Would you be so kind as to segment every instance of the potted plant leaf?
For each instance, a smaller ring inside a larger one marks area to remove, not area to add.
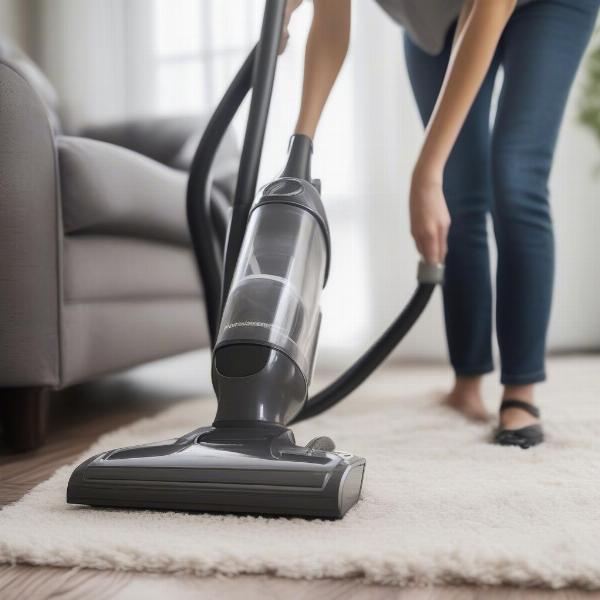
[[[594,39],[594,43],[588,56],[585,67],[586,71],[585,79],[579,113],[579,118],[581,122],[591,130],[600,144],[600,30],[597,30]]]

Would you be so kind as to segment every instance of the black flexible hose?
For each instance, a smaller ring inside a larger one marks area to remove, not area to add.
[[[420,283],[409,302],[401,313],[379,338],[355,363],[333,382],[317,394],[308,400],[301,412],[289,424],[294,424],[317,415],[334,406],[360,386],[389,355],[400,342],[412,327],[427,305],[436,285],[432,283]]]
[[[228,127],[251,87],[255,55],[255,48],[248,56],[224,95],[208,123],[195,154],[190,171],[187,192],[187,215],[193,247],[198,265],[205,296],[205,306],[211,343],[214,348],[220,314],[222,275],[222,249],[216,242],[218,238],[212,224],[210,204],[211,190],[210,174],[216,152]]]

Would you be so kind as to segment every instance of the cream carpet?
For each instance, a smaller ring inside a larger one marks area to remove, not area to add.
[[[368,458],[362,501],[339,522],[92,509],[65,505],[65,489],[72,467],[63,468],[21,500],[0,512],[0,561],[104,569],[211,574],[265,573],[293,578],[360,577],[370,581],[397,585],[459,583],[600,587],[600,358],[575,357],[550,362],[551,382],[539,389],[548,443],[531,450],[497,447],[487,443],[491,426],[469,424],[439,403],[440,393],[450,381],[447,369],[383,370],[335,411],[296,427],[297,440],[304,443],[317,434],[331,435],[342,449],[349,449]],[[195,401],[178,405],[157,416],[104,436],[86,455],[115,447],[168,438],[211,421],[213,403]],[[498,390],[490,378],[487,396],[490,409],[495,408]]]

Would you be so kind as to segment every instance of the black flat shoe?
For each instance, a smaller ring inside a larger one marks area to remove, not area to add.
[[[534,424],[518,429],[509,429],[503,428],[500,424],[494,435],[494,443],[505,446],[517,446],[524,449],[541,444],[544,440],[544,434],[541,424]],[[513,408],[523,410],[536,418],[540,418],[540,411],[536,406],[520,400],[507,399],[502,401],[500,408],[500,413],[507,409]]]

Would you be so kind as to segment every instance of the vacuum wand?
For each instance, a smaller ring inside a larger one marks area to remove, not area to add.
[[[277,61],[277,51],[280,43],[285,6],[285,0],[266,0],[260,39],[256,47],[252,83],[253,90],[242,151],[225,253],[221,297],[221,310],[226,301],[243,240],[251,205],[255,195],[261,156]]]

